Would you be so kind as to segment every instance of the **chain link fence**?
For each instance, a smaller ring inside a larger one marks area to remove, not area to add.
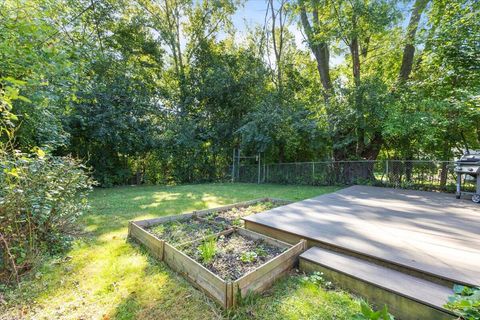
[[[456,180],[457,176],[454,171],[454,161],[395,160],[377,160],[371,161],[364,160],[360,161],[301,162],[289,163],[239,165],[233,182],[288,184],[313,185],[323,186],[334,185],[350,185],[357,184],[432,191],[455,192]],[[466,179],[465,184],[467,190],[474,191],[474,180]]]

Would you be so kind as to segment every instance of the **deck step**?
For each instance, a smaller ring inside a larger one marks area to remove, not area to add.
[[[452,289],[441,285],[376,264],[372,262],[340,253],[317,247],[313,247],[300,255],[300,269],[308,272],[315,271],[322,271],[327,278],[342,287],[357,293],[366,298],[370,302],[380,306],[387,305],[391,313],[403,320],[428,320],[453,319],[455,315],[443,307],[447,300],[449,295],[453,294]]]

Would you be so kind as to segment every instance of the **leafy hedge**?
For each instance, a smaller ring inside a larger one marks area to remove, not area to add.
[[[46,253],[53,254],[58,253],[66,249],[77,230],[76,220],[87,208],[87,195],[92,187],[92,181],[86,173],[84,168],[80,162],[70,157],[57,157],[45,155],[40,149],[36,154],[27,154],[7,152],[0,153],[0,280],[5,281],[18,280],[20,274],[30,269],[41,255]]]

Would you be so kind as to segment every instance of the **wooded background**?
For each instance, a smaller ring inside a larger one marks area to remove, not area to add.
[[[266,162],[374,159],[426,159],[449,160],[466,148],[480,148],[480,2],[471,0],[438,1],[342,0],[270,0],[263,2],[265,22],[236,31],[231,17],[243,3],[231,0],[101,0],[5,0],[0,5],[0,87],[3,141],[12,141],[16,149],[29,151],[36,146],[54,155],[72,154],[92,167],[94,178],[103,186],[130,183],[180,183],[218,180],[232,162],[232,148],[241,148],[245,154],[262,153]],[[303,33],[305,46],[297,45],[294,30]],[[15,128],[13,137],[5,127]]]

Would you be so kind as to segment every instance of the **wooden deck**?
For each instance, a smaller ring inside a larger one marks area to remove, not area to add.
[[[245,223],[283,232],[309,240],[340,248],[411,269],[437,276],[452,282],[473,285],[480,285],[480,206],[468,200],[457,200],[454,195],[438,193],[361,186],[353,186],[339,191],[280,207],[245,218]]]

